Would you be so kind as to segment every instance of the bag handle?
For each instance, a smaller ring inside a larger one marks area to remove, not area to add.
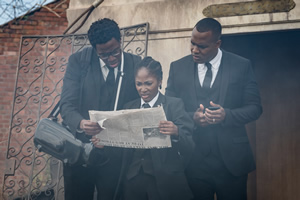
[[[57,103],[47,118],[48,118],[54,121],[57,121],[57,117],[60,112],[60,106],[59,108],[60,102],[59,100]]]

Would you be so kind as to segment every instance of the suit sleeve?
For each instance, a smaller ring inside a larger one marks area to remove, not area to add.
[[[172,145],[177,148],[179,152],[183,157],[186,164],[187,164],[189,159],[192,154],[194,147],[194,143],[192,138],[192,134],[194,125],[193,120],[190,118],[185,110],[183,102],[181,99],[177,99],[171,104],[173,105],[169,107],[167,112],[171,112],[171,116],[169,120],[171,121],[177,126],[178,130],[178,136],[176,139],[179,141],[177,142],[172,141]],[[167,116],[169,116],[168,113]]]
[[[175,90],[174,81],[174,70],[173,63],[171,63],[169,72],[169,76],[167,82],[167,86],[165,90],[165,92],[166,96],[177,97],[179,97],[175,94],[177,94]]]
[[[80,65],[79,58],[81,57],[76,54],[74,54],[70,56],[67,67],[65,75],[63,81],[63,87],[61,97],[60,107],[61,111],[61,115],[65,124],[68,125],[72,133],[75,133],[80,124],[80,122],[83,118],[79,112],[80,93],[82,72],[82,66]]]
[[[226,113],[225,121],[221,124],[226,127],[229,126],[241,126],[246,124],[252,121],[257,120],[262,113],[262,109],[260,96],[258,87],[252,67],[250,61],[249,61],[246,69],[244,73],[243,90],[242,99],[242,103],[240,107],[232,109],[224,108]]]
[[[167,84],[165,95],[167,96],[179,98],[181,99],[180,93],[178,88],[176,91],[175,82],[175,75],[174,62],[172,62],[170,66],[169,75],[168,79]],[[188,112],[184,105],[185,110],[190,118],[190,119],[194,119],[193,118],[195,111],[190,112],[189,110]]]

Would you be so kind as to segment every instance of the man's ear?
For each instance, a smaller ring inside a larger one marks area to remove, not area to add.
[[[222,41],[219,39],[216,43],[217,48],[220,48]]]
[[[159,83],[159,89],[162,89],[162,80],[160,80]]]

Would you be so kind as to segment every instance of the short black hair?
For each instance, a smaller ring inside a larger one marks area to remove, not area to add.
[[[161,81],[163,76],[162,67],[160,63],[152,58],[153,57],[147,56],[138,63],[135,72],[135,76],[136,76],[138,71],[142,68],[146,68],[149,72],[150,73],[154,75],[157,79]]]
[[[198,32],[205,32],[212,31],[213,36],[216,41],[220,39],[221,37],[222,31],[222,27],[220,23],[216,20],[212,18],[204,18],[197,22],[197,24],[195,26]]]
[[[88,31],[88,37],[91,45],[95,48],[97,44],[104,44],[111,40],[113,38],[115,38],[119,43],[121,40],[121,35],[120,30],[118,25],[114,20],[106,18],[104,18],[94,22],[93,22]]]

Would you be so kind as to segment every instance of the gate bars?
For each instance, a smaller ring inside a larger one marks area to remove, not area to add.
[[[64,191],[62,171],[62,163],[56,159],[42,152],[38,152],[33,143],[33,138],[36,126],[40,119],[46,118],[58,101],[59,101],[62,88],[62,80],[67,66],[68,58],[71,54],[80,50],[90,45],[86,33],[79,35],[24,36],[21,38],[18,64],[11,117],[6,160],[6,168],[3,183],[2,199],[25,199],[27,200],[44,198],[62,200]],[[148,36],[149,24],[144,22],[143,24],[121,28],[123,50],[143,57],[147,55]]]

